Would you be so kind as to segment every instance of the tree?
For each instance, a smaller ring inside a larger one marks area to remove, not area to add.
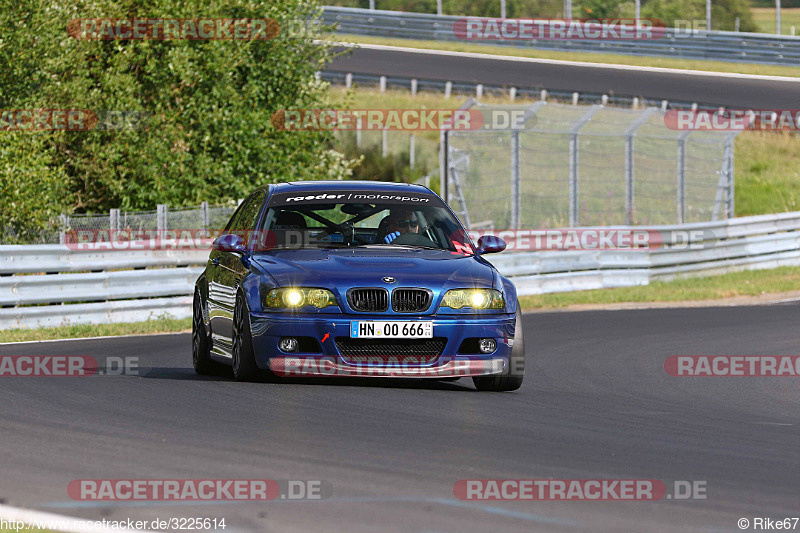
[[[0,109],[44,108],[94,110],[102,119],[104,111],[129,113],[141,127],[91,131],[19,133],[0,132],[0,176],[1,183],[32,194],[42,178],[48,183],[60,181],[61,204],[75,211],[104,211],[112,207],[127,209],[153,209],[158,202],[177,206],[241,198],[258,185],[292,179],[346,178],[354,165],[332,150],[332,135],[327,132],[284,132],[273,129],[269,117],[278,109],[325,107],[327,88],[313,76],[332,57],[331,45],[312,43],[320,29],[301,22],[318,13],[317,0],[25,0],[0,10],[0,61],[9,68],[0,69]],[[87,18],[117,19],[144,18],[175,19],[222,18],[275,19],[282,30],[274,40],[88,40],[71,38],[66,29],[70,20]],[[28,142],[33,170],[21,173],[11,158],[19,156],[19,142]],[[6,206],[2,204],[2,219],[7,220]]]

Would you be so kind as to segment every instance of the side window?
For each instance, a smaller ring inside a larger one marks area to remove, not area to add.
[[[234,221],[233,228],[234,230],[243,231],[255,230],[258,217],[260,213],[264,198],[264,192],[259,192],[252,195],[245,201],[241,207],[239,217]]]
[[[224,233],[228,233],[235,230],[242,213],[244,207],[245,207],[244,203],[238,207],[228,222],[225,228]]]

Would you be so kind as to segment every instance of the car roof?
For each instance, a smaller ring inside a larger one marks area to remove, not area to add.
[[[423,193],[431,193],[429,189],[421,185],[401,183],[361,180],[321,180],[319,181],[297,181],[273,184],[273,192],[279,192],[283,193],[292,192],[304,193],[307,192],[349,190],[384,192],[388,193],[393,192],[399,193],[412,191]]]

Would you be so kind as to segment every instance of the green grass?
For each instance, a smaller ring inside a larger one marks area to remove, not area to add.
[[[546,294],[520,297],[520,301],[524,310],[565,308],[574,305],[597,304],[613,304],[633,302],[669,302],[711,300],[745,296],[755,296],[800,290],[800,267],[783,267],[774,269],[737,272],[714,276],[683,278],[665,282],[654,282],[646,286]]]
[[[0,330],[0,343],[10,342],[52,340],[54,339],[125,335],[162,333],[187,331],[191,329],[191,318],[182,319],[160,318],[155,320],[133,323],[104,324],[94,325],[88,324],[64,326],[52,328]]]
[[[751,8],[754,20],[758,25],[761,32],[768,33],[775,33],[776,26],[775,13],[775,8],[756,7],[758,8]],[[781,8],[781,33],[785,35],[791,35],[791,26],[796,26],[796,35],[800,35],[800,8]]]
[[[468,43],[437,41],[428,41],[407,39],[349,35],[336,35],[334,39],[350,42],[455,51],[534,58],[589,62],[605,64],[618,64],[722,72],[738,73],[756,75],[767,75],[796,77],[800,76],[800,68],[796,67],[700,60],[664,57],[634,56],[615,54],[583,52],[563,52]],[[544,80],[541,85],[548,85]]]
[[[738,136],[735,143],[736,215],[743,216],[794,211],[800,210],[800,135],[786,132],[761,132],[745,131]]]

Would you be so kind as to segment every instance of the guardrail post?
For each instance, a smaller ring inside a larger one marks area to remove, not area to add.
[[[409,137],[409,166],[410,170],[414,170],[415,166],[415,136],[412,132]]]
[[[207,201],[201,203],[202,228],[203,229],[208,230],[210,225],[210,218],[209,205]]]
[[[511,87],[509,90],[509,97],[512,102],[514,101],[516,97],[517,91],[516,87]]]
[[[453,87],[452,81],[447,81],[445,84],[445,98],[450,98],[452,93],[452,85]]]
[[[511,229],[519,229],[520,219],[520,207],[521,203],[520,198],[520,132],[516,129],[512,131],[511,144]]]
[[[484,86],[482,84],[478,84],[477,86],[476,84],[476,98],[480,99],[481,98],[482,98],[484,90]]]
[[[542,89],[540,92],[540,101],[545,102],[547,99],[547,91],[546,89]]]
[[[411,80],[411,96],[416,96],[418,91],[418,80],[415,78]]]
[[[167,227],[167,205],[163,204],[157,204],[157,229],[160,233],[166,231]]]
[[[383,157],[387,157],[388,153],[388,130],[384,128],[382,131],[382,155]]]
[[[352,80],[353,76],[352,73],[347,73],[345,77],[345,85],[347,89],[351,88],[352,84]]]
[[[387,87],[387,77],[382,75],[379,79],[379,89],[381,93],[385,92]]]

